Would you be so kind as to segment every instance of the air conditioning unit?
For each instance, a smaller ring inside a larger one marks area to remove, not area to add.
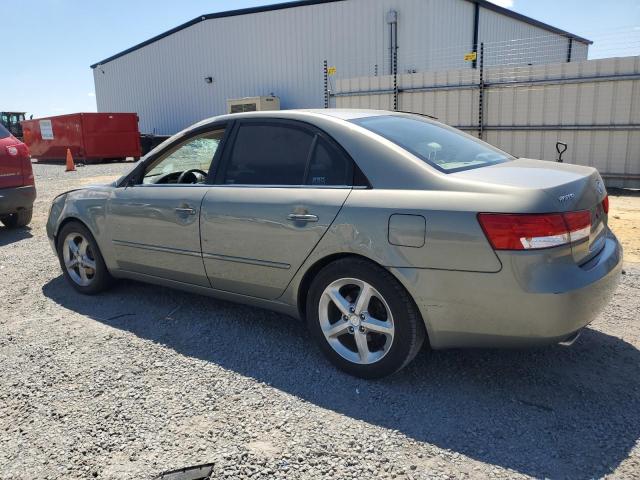
[[[257,111],[280,110],[280,101],[279,97],[273,96],[263,96],[259,97],[251,97],[239,99],[227,99],[227,109],[228,113],[236,113]]]

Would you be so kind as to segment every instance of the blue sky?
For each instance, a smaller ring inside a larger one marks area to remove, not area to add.
[[[96,110],[92,72],[89,65],[202,14],[280,2],[264,0],[115,0],[97,2],[84,0],[32,0],[28,2],[13,2],[2,0],[2,26],[4,45],[0,69],[0,110],[21,110],[39,116]],[[596,41],[591,51],[593,56],[606,56],[640,54],[629,46],[629,35],[633,35],[635,47],[640,44],[640,0],[495,0],[496,3],[544,22]]]

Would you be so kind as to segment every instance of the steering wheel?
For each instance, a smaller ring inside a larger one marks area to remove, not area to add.
[[[197,183],[201,180],[205,180],[207,173],[202,170],[198,169],[191,169],[183,171],[176,182],[179,184],[185,183],[189,184],[193,184]],[[190,175],[189,181],[185,181]]]

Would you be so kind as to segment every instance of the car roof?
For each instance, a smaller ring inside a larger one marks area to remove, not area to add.
[[[389,115],[394,114],[394,112],[384,110],[364,109],[308,109],[306,110],[297,110],[298,112],[305,113],[310,113],[320,115],[324,115],[348,121],[349,120],[366,117]]]
[[[309,120],[320,117],[327,117],[339,120],[348,121],[359,118],[377,116],[392,115],[396,113],[384,110],[362,109],[291,109],[289,110],[276,110],[260,111],[226,114],[205,119],[190,127],[190,129],[212,123],[244,118],[271,118]]]

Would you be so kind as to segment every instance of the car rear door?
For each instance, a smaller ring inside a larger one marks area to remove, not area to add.
[[[202,205],[201,224],[202,246],[205,268],[213,288],[261,298],[274,299],[281,295],[296,272],[329,228],[350,193],[353,177],[353,163],[340,147],[323,133],[303,123],[286,120],[244,120],[237,123],[224,154],[221,168],[216,177],[216,185],[209,188]]]
[[[19,187],[23,185],[23,177],[22,166],[23,158],[20,154],[17,146],[18,142],[11,135],[6,128],[0,125],[0,189]]]
[[[107,224],[118,266],[122,270],[206,287],[210,286],[203,264],[200,243],[200,214],[202,201],[208,188],[207,176],[199,175],[201,182],[188,184],[176,183],[181,173],[193,169],[201,170],[207,175],[214,158],[224,137],[226,125],[218,125],[206,131],[177,141],[147,161],[128,185],[115,189],[108,203]]]

